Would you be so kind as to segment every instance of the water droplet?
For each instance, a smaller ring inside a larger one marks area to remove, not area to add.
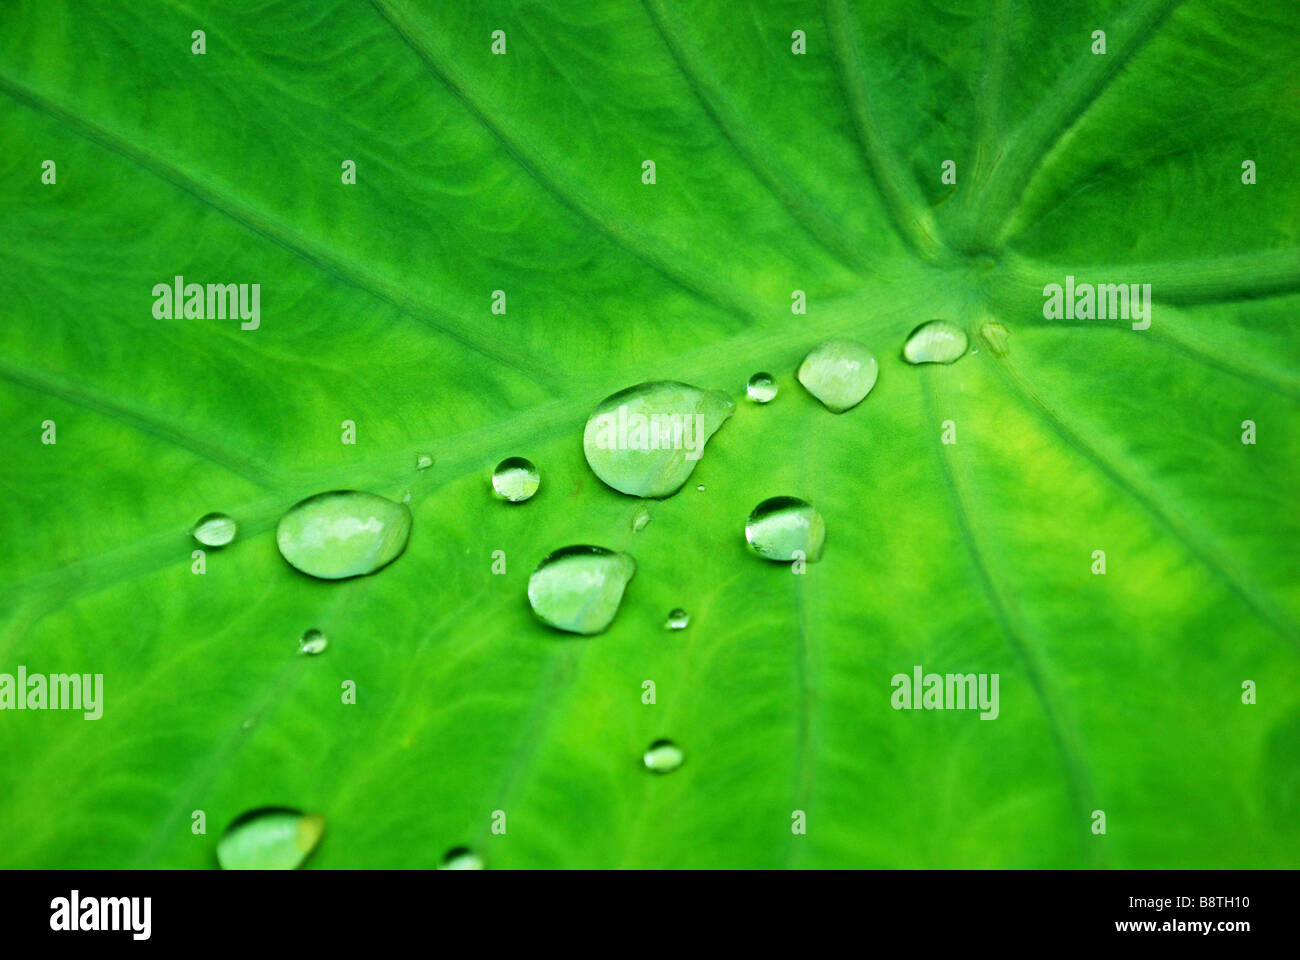
[[[559,549],[545,558],[531,575],[528,588],[528,599],[536,616],[543,622],[558,629],[577,634],[592,635],[600,633],[608,627],[616,615],[627,584],[635,574],[636,563],[630,555],[594,546],[576,545]]]
[[[323,652],[328,645],[328,638],[323,632],[317,629],[309,629],[302,635],[299,645],[299,652],[308,655],[317,655]]]
[[[681,767],[685,758],[684,753],[672,740],[660,739],[651,744],[643,754],[643,765],[648,771],[658,774],[668,774]]]
[[[527,501],[536,493],[540,484],[540,474],[532,462],[522,457],[510,457],[500,462],[494,470],[491,481],[494,490],[498,497],[509,502],[515,503]]]
[[[669,614],[665,626],[669,630],[680,630],[684,629],[689,625],[690,617],[686,610],[680,608],[675,608]]]
[[[411,514],[407,506],[374,494],[355,491],[335,491],[315,495],[295,505],[279,521],[276,535],[278,548],[286,561],[302,572],[321,579],[340,579],[373,573],[397,558],[405,549],[411,529]]]
[[[804,359],[797,372],[798,381],[831,411],[837,413],[845,412],[860,403],[874,387],[878,376],[878,366],[876,358],[865,346],[855,341],[840,339],[825,342],[814,348]]]
[[[903,356],[906,361],[913,364],[930,363],[952,363],[966,353],[968,345],[968,339],[964,331],[955,325],[941,320],[932,320],[918,327],[909,334],[903,349]]]
[[[811,504],[793,497],[779,496],[763,501],[754,508],[746,522],[745,535],[750,546],[759,556],[776,561],[791,561],[797,559],[795,552],[801,553],[806,561],[815,562],[820,558],[824,546],[825,526],[822,516]]]
[[[317,846],[323,833],[325,820],[322,816],[286,808],[266,807],[249,811],[235,819],[224,831],[217,845],[217,860],[222,869],[231,870],[289,870],[299,867]]]
[[[981,325],[980,333],[982,337],[996,356],[1005,356],[1009,348],[1009,331],[1003,324],[992,321],[987,321]]]
[[[210,513],[199,519],[192,531],[192,535],[197,542],[208,547],[219,547],[229,544],[236,536],[238,527],[234,519],[224,514],[218,513]]]
[[[481,857],[467,847],[454,847],[446,852],[439,865],[438,870],[483,870],[485,865]]]
[[[434,461],[432,456],[427,454],[419,454],[417,457],[416,466],[417,470],[424,470],[430,468],[433,464]]]
[[[775,398],[778,393],[778,386],[770,373],[760,372],[752,375],[747,382],[747,394],[752,401],[759,404],[766,404]]]
[[[618,392],[602,401],[589,417],[583,435],[584,452],[591,469],[606,484],[622,493],[643,497],[666,497],[678,491],[691,475],[709,439],[734,412],[734,403],[722,391],[705,391],[683,383],[671,381],[647,382]]]
[[[651,519],[651,515],[648,508],[643,505],[636,510],[633,516],[631,524],[633,532],[639,532],[644,529]]]
[[[705,492],[706,488],[704,484],[700,484],[695,488],[699,492]]]

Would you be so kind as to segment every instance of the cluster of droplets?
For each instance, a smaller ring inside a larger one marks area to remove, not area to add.
[[[662,498],[674,494],[687,482],[711,437],[733,413],[736,405],[721,391],[705,391],[674,380],[643,383],[607,397],[589,417],[583,436],[584,453],[591,470],[610,488],[639,498]],[[296,503],[279,519],[275,540],[283,560],[302,573],[321,580],[340,580],[373,574],[400,557],[409,542],[412,520],[408,504],[358,490],[322,492]],[[571,545],[549,553],[528,577],[527,598],[536,618],[556,630],[587,636],[602,633],[611,625],[638,565],[630,554],[593,545]],[[267,807],[248,811],[229,824],[218,843],[217,860],[223,869],[292,869],[301,865],[316,847],[324,831],[324,817],[292,809]],[[744,537],[753,554],[774,562],[818,561],[827,536],[824,518],[813,505],[792,496],[774,496],[756,505],[745,520]],[[831,412],[841,414],[859,405],[875,387],[879,374],[878,360],[866,346],[854,340],[838,339],[817,344],[804,358],[795,373],[799,383]],[[944,320],[932,320],[911,331],[904,344],[901,357],[910,364],[953,363],[968,351],[966,332]],[[541,486],[541,473],[530,460],[514,455],[499,462],[489,477],[492,494],[508,504],[531,501]],[[212,512],[196,522],[191,534],[200,545],[217,549],[233,542],[239,530],[234,518]],[[683,765],[686,753],[673,741],[659,738],[645,749],[640,765],[651,774],[671,774]],[[776,398],[780,389],[771,373],[756,372],[746,381],[746,396],[756,405],[766,405]],[[468,847],[454,847],[443,856],[438,869],[483,869],[483,859]],[[300,655],[317,656],[327,650],[327,634],[316,628],[305,631],[297,644]],[[982,325],[980,334],[996,355],[1006,354],[1007,328],[990,320]],[[671,609],[663,626],[670,631],[685,631],[692,619],[684,608]],[[648,506],[640,504],[629,522],[633,534],[644,530],[652,518]],[[418,454],[415,467],[422,472],[434,464],[431,454]]]

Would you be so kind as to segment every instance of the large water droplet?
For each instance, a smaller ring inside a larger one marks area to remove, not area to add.
[[[639,532],[644,529],[651,519],[651,514],[647,506],[641,505],[635,512],[632,519],[631,526],[633,532]]]
[[[299,652],[308,655],[317,655],[325,651],[328,645],[328,639],[324,632],[317,629],[309,629],[302,635],[299,645]]]
[[[822,516],[811,504],[793,497],[779,496],[764,501],[756,506],[747,520],[745,531],[746,539],[754,552],[765,558],[778,561],[791,561],[797,559],[796,552],[812,563],[821,557],[825,539],[825,525]]]
[[[492,475],[492,485],[497,496],[506,501],[514,503],[527,501],[536,493],[540,484],[540,473],[531,461],[521,457],[511,457],[499,462]]]
[[[1009,349],[1009,330],[999,322],[987,321],[979,328],[982,337],[996,356],[1005,356]]]
[[[543,622],[560,630],[585,635],[599,634],[608,627],[616,615],[627,584],[635,573],[636,563],[630,555],[595,546],[575,545],[557,550],[544,559],[529,578],[528,598],[535,614]]]
[[[776,398],[778,391],[778,387],[772,375],[763,371],[752,375],[747,382],[747,395],[754,403],[765,404]]]
[[[684,752],[672,740],[662,739],[654,742],[646,750],[643,756],[643,764],[646,770],[659,774],[665,774],[673,772],[681,767],[685,759]]]
[[[951,363],[960,358],[966,352],[968,345],[968,338],[962,329],[951,323],[940,320],[932,320],[918,327],[909,334],[903,349],[903,358],[912,364],[931,363]]]
[[[485,865],[481,857],[473,851],[466,847],[456,847],[447,851],[439,864],[438,869],[443,870],[483,870]]]
[[[878,375],[877,359],[865,346],[855,341],[839,339],[822,343],[809,352],[797,370],[797,378],[808,391],[834,413],[847,411],[862,401],[875,385]]]
[[[280,552],[291,565],[304,573],[323,579],[341,579],[375,572],[397,558],[405,549],[411,529],[411,514],[407,506],[374,494],[355,491],[335,491],[316,495],[296,504],[279,521],[276,537]]]
[[[583,433],[584,452],[591,469],[606,484],[623,493],[644,497],[666,497],[677,491],[690,476],[703,453],[708,440],[734,412],[734,403],[721,391],[705,391],[683,383],[669,381],[641,383],[604,399],[590,416]]]
[[[299,867],[317,846],[324,830],[323,816],[286,808],[265,807],[242,814],[225,829],[218,843],[217,860],[223,870],[289,870]]]
[[[684,629],[689,625],[690,617],[686,610],[679,608],[674,608],[669,614],[665,624],[666,628],[672,630],[680,630]]]
[[[224,514],[218,513],[209,513],[199,519],[192,531],[192,535],[197,542],[208,547],[219,547],[229,544],[236,536],[238,527],[234,519]]]

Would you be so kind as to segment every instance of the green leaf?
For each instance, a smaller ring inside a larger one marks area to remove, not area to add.
[[[24,0],[0,10],[0,215],[8,253],[0,273],[0,420],[6,457],[0,619],[0,674],[103,674],[102,718],[54,710],[0,711],[0,866],[212,867],[222,828],[256,807],[311,810],[326,826],[308,867],[435,867],[450,849],[467,846],[489,867],[1296,866],[1300,849],[1300,580],[1296,489],[1300,281],[1297,84],[1300,32],[1290,0],[947,4],[814,2],[362,3],[191,6],[163,0],[123,5]],[[593,475],[581,448],[585,420],[612,393],[654,379],[725,391],[737,405],[680,492],[659,502],[620,495]],[[306,496],[350,488],[409,503],[413,523],[405,553],[373,575],[326,583],[292,569],[275,549],[276,522]],[[526,602],[528,575],[555,548],[591,543],[634,556],[637,570],[606,633],[576,638],[540,624]],[[802,573],[751,554],[743,527],[754,506],[775,495],[806,499],[826,521],[825,555]],[[860,405],[831,415],[793,376],[809,349],[833,338],[860,341],[880,359],[879,382]],[[891,677],[924,671],[999,675],[999,712],[893,710]],[[1044,286],[1151,283],[1151,321],[1044,318]],[[155,284],[260,283],[260,320],[156,318]],[[971,351],[953,364],[908,365],[900,353],[910,331],[936,318],[965,330]],[[500,502],[488,479],[509,455],[537,463],[543,482],[527,504]],[[194,571],[192,527],[213,511],[234,517],[240,533]],[[654,777],[642,757],[661,738],[682,750],[681,769]],[[744,399],[747,377],[773,372],[780,395],[764,407]],[[330,638],[318,657],[296,652],[310,628]],[[673,607],[690,613],[686,630],[663,629]]]

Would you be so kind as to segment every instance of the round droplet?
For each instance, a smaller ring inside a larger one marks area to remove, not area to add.
[[[962,329],[951,323],[940,320],[932,320],[918,327],[909,334],[903,349],[903,356],[906,361],[913,364],[930,363],[951,363],[963,356],[968,348],[968,337]]]
[[[986,321],[980,328],[981,336],[996,356],[1005,356],[1009,349],[1009,331],[1005,326],[994,321]]]
[[[499,462],[492,475],[492,487],[499,498],[514,503],[527,501],[536,493],[540,484],[540,474],[532,462],[522,457],[511,457]]]
[[[860,403],[874,387],[878,376],[877,358],[863,345],[855,341],[840,339],[825,342],[814,348],[804,359],[797,372],[798,381],[831,411],[837,413],[845,412]]]
[[[668,774],[680,768],[685,760],[684,752],[672,740],[662,739],[654,742],[648,747],[643,756],[643,764],[646,770],[658,774]]]
[[[229,544],[236,536],[238,527],[234,519],[224,514],[218,513],[210,513],[200,518],[193,529],[192,534],[197,542],[208,547],[219,547]]]
[[[666,628],[672,630],[683,630],[689,625],[690,617],[686,610],[679,608],[675,608],[669,614],[665,624]]]
[[[822,516],[811,504],[793,497],[781,496],[765,500],[754,508],[747,521],[745,531],[746,540],[754,552],[767,559],[784,562],[800,559],[815,562],[821,557],[825,539],[825,525]]]
[[[323,632],[317,629],[309,629],[302,635],[299,645],[299,652],[308,655],[318,655],[324,651],[328,645],[328,638]]]
[[[778,391],[778,386],[770,373],[760,372],[751,376],[747,383],[747,392],[749,399],[758,404],[765,404],[776,398]]]
[[[483,870],[485,865],[481,857],[467,847],[454,847],[446,852],[438,866],[439,870]]]
[[[284,559],[301,572],[322,579],[340,579],[373,573],[397,558],[405,549],[411,529],[411,514],[407,506],[374,494],[355,491],[335,491],[316,495],[296,504],[280,520],[277,529],[277,544]]]
[[[630,555],[595,546],[575,545],[556,550],[544,559],[529,578],[528,598],[535,615],[543,622],[562,631],[585,635],[602,633],[612,622],[617,612],[627,584],[635,573],[636,563]]]
[[[432,466],[434,461],[431,455],[425,454],[419,454],[417,457],[416,466],[417,470],[425,470]]]
[[[689,478],[711,437],[734,412],[734,403],[721,391],[706,391],[675,381],[648,382],[621,391],[603,400],[588,419],[583,436],[584,454],[593,472],[606,484],[622,493],[643,497],[665,497],[677,492]]]
[[[286,870],[298,868],[317,846],[324,830],[324,817],[287,808],[267,807],[248,811],[232,822],[222,834],[217,847],[217,860],[223,870]]]
[[[651,515],[648,508],[642,505],[635,512],[632,519],[631,526],[633,532],[639,532],[644,529],[651,519]]]
[[[699,484],[696,488],[697,492],[705,492],[706,488],[704,484]]]

